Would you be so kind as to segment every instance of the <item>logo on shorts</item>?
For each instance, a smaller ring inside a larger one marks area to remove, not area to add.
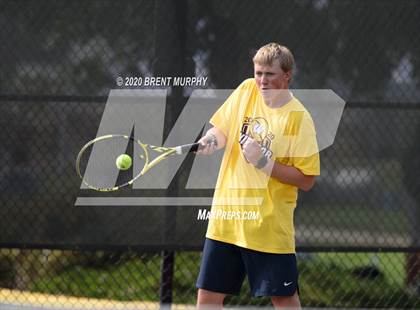
[[[294,282],[284,282],[284,286],[288,286],[292,284]]]

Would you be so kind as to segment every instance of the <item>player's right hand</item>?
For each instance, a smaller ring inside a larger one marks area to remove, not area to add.
[[[217,141],[215,136],[211,134],[210,135],[206,135],[201,138],[198,142],[199,143],[204,146],[201,148],[195,153],[202,155],[212,155],[215,151],[217,148]]]

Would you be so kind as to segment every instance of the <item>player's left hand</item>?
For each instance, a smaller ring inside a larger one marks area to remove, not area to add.
[[[261,157],[263,156],[261,146],[255,140],[250,137],[248,137],[248,138],[242,147],[242,151],[244,156],[248,162],[255,166],[258,162]]]

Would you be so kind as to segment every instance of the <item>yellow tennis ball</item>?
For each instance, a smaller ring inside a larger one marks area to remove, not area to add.
[[[116,161],[116,165],[119,170],[126,170],[130,168],[132,164],[132,159],[129,155],[125,154],[121,154],[121,155],[117,157]]]

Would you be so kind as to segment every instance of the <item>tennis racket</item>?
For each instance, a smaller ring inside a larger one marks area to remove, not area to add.
[[[116,134],[111,134],[98,137],[88,142],[82,147],[77,156],[76,163],[76,171],[81,180],[88,188],[96,191],[107,192],[115,191],[132,184],[152,168],[167,158],[172,156],[194,152],[204,147],[202,144],[198,143],[187,144],[174,147],[164,147],[147,144],[126,135]],[[118,169],[115,162],[117,157],[123,153],[130,155],[133,159],[134,164],[133,169],[129,169],[125,171]],[[154,158],[151,157],[151,151],[159,154]],[[216,143],[216,141],[212,141],[209,143]]]

